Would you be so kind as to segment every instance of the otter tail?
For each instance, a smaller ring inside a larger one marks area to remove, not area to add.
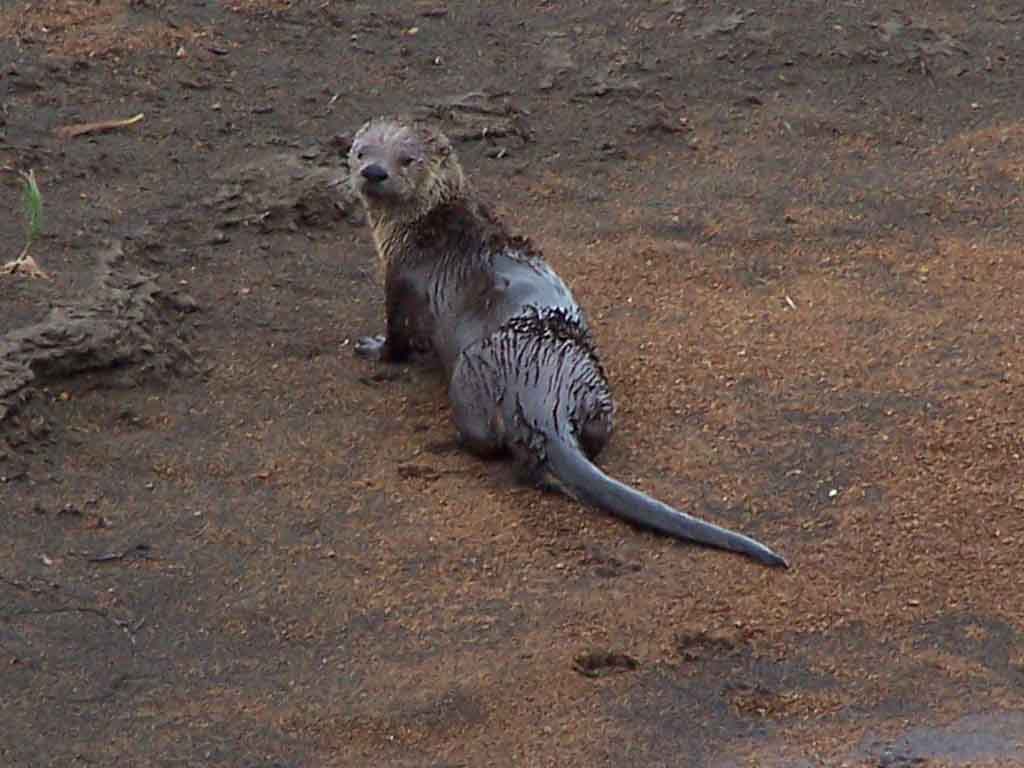
[[[679,511],[637,490],[606,475],[588,459],[577,446],[555,436],[547,441],[547,465],[558,487],[573,498],[641,526],[656,530],[677,538],[743,554],[769,566],[789,567],[787,561],[767,547],[751,538],[704,521]]]

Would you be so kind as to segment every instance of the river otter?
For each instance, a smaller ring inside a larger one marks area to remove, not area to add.
[[[360,339],[355,347],[358,355],[389,362],[405,361],[413,351],[429,351],[439,359],[449,385],[449,396],[461,445],[481,457],[511,453],[538,482],[639,525],[682,539],[741,553],[770,566],[787,566],[785,559],[757,541],[683,513],[607,476],[591,462],[611,436],[615,406],[585,316],[568,288],[528,239],[511,235],[471,191],[448,138],[423,124],[379,117],[363,126],[354,138],[349,155],[351,181],[366,210],[386,284],[386,335]]]

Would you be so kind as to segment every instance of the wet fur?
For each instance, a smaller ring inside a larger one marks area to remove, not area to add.
[[[528,239],[512,236],[470,190],[447,138],[426,126],[382,118],[365,125],[354,139],[349,159],[353,188],[365,203],[385,281],[387,328],[385,336],[361,339],[356,349],[362,356],[398,362],[420,348],[437,354],[447,378],[454,418],[463,446],[483,457],[511,453],[536,480],[633,522],[681,538],[743,553],[769,565],[786,565],[783,559],[756,541],[689,516],[608,477],[590,461],[603,449],[612,433],[615,405],[584,314],[569,290]]]

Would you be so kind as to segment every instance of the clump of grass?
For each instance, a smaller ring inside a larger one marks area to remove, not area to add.
[[[31,246],[41,236],[43,229],[43,205],[42,196],[33,169],[26,172],[19,172],[23,185],[23,202],[26,220],[26,237],[25,244],[18,258],[5,264],[0,268],[0,272],[8,274],[22,273],[32,277],[48,279],[49,275],[39,266],[30,253]]]

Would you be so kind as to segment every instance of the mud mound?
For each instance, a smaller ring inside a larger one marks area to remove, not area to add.
[[[159,285],[155,276],[138,270],[126,256],[121,243],[114,243],[98,252],[96,276],[92,287],[81,302],[53,308],[42,322],[0,336],[0,423],[4,420],[27,395],[31,386],[84,372],[143,363],[147,369],[163,371],[181,368],[190,359],[179,316],[196,310],[195,302],[186,294],[166,290]]]

